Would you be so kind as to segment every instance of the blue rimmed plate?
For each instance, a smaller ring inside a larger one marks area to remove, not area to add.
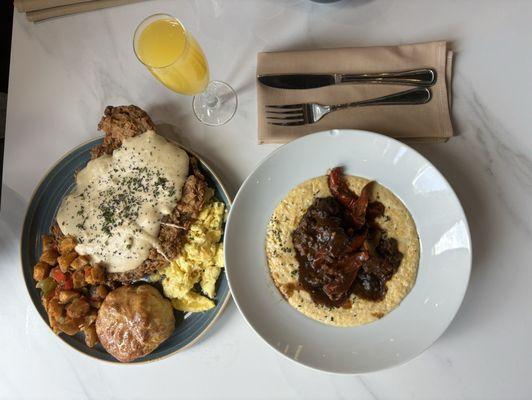
[[[37,310],[45,322],[49,325],[47,314],[41,302],[40,290],[36,288],[32,275],[34,266],[38,260],[42,250],[41,235],[49,233],[57,211],[64,196],[72,190],[75,184],[74,173],[84,167],[90,159],[90,149],[102,142],[102,138],[97,138],[79,146],[70,152],[57,162],[45,176],[36,189],[30,202],[24,222],[21,240],[21,255],[23,274],[29,294]],[[229,289],[225,273],[221,273],[217,283],[216,306],[207,312],[183,314],[176,311],[176,326],[172,335],[154,351],[144,357],[136,359],[133,363],[154,361],[168,356],[191,345],[201,337],[217,319],[229,299]],[[92,348],[86,347],[83,334],[79,333],[73,337],[61,333],[59,337],[69,345],[83,353],[101,360],[113,362],[119,362],[106,352],[100,344]],[[232,202],[220,180],[210,167],[195,153],[181,146],[188,152],[198,158],[200,166],[210,185],[216,189],[217,197],[226,204],[228,210]]]

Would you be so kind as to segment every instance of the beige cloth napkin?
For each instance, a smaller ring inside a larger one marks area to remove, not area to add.
[[[385,134],[408,142],[435,142],[448,140],[453,134],[450,111],[451,107],[451,82],[453,53],[449,50],[446,41],[395,46],[358,48],[344,48],[307,51],[273,52],[259,53],[257,59],[257,74],[296,73],[363,73],[400,71],[428,67],[435,69],[437,73],[437,83],[431,88],[432,98],[429,103],[421,105],[407,105],[375,106],[347,109],[330,114],[315,124],[289,127],[276,126],[267,124],[264,111],[265,105],[274,105],[313,102],[324,104],[336,104],[378,97],[411,88],[407,86],[379,84],[345,84],[305,90],[291,90],[270,88],[257,82],[258,126],[259,143],[284,143],[313,132],[338,128],[349,128],[367,130]]]
[[[51,18],[78,13],[96,10],[98,9],[112,7],[137,2],[142,0],[14,0],[15,7],[21,12],[26,12],[26,16],[29,21],[36,22]]]

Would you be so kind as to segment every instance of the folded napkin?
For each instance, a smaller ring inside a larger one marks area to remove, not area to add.
[[[431,87],[432,99],[425,105],[387,105],[352,108],[331,113],[315,124],[285,127],[267,124],[264,109],[265,105],[275,105],[312,102],[324,104],[336,104],[350,102],[378,97],[413,88],[409,86],[382,84],[344,84],[304,90],[275,89],[263,85],[257,81],[258,127],[259,143],[284,143],[313,132],[338,128],[347,128],[367,130],[385,134],[404,141],[417,142],[435,142],[448,140],[453,134],[450,111],[451,107],[451,78],[453,54],[449,49],[445,41],[397,46],[327,49],[307,51],[271,52],[259,53],[257,59],[257,74],[312,73],[368,73],[401,71],[422,68],[433,68],[437,74],[437,83]]]
[[[36,22],[55,17],[90,11],[137,2],[142,0],[14,0],[14,5],[19,12],[26,12],[26,16],[29,21]]]

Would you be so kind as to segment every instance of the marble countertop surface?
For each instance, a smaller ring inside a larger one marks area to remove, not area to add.
[[[9,90],[2,209],[0,216],[0,344],[0,399],[147,399],[158,398],[239,399],[331,398],[346,399],[529,399],[532,392],[532,263],[532,142],[530,108],[532,101],[532,29],[530,21],[532,1],[345,0],[328,6],[303,0],[155,0],[32,24],[20,14],[15,14]],[[457,136],[447,143],[414,146],[443,172],[456,191],[468,216],[474,244],[474,260],[470,284],[460,311],[448,330],[429,350],[405,365],[369,375],[341,376],[317,372],[288,361],[267,347],[245,322],[231,302],[217,323],[197,345],[155,364],[127,366],[105,364],[76,353],[51,334],[31,304],[22,280],[18,250],[20,226],[31,193],[47,169],[70,148],[97,135],[96,124],[106,104],[137,104],[148,110],[155,120],[179,127],[180,140],[204,156],[220,173],[233,195],[257,163],[278,146],[257,144],[256,98],[254,77],[257,51],[408,43],[444,39],[451,41],[456,54],[454,81],[454,119]],[[173,94],[152,78],[132,53],[132,33],[139,20],[158,11],[177,15],[201,43],[210,61],[212,78],[230,82],[239,94],[239,111],[230,123],[220,128],[203,127],[191,113],[191,98]]]

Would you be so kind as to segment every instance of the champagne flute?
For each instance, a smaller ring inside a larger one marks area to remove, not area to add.
[[[178,19],[168,14],[156,14],[147,18],[140,23],[135,31],[133,40],[134,52],[141,63],[164,85],[175,92],[186,95],[194,95],[193,102],[193,110],[196,117],[203,123],[207,125],[216,126],[224,124],[234,116],[238,104],[236,92],[226,83],[219,81],[209,81],[209,70],[207,61],[201,48],[197,42]]]

